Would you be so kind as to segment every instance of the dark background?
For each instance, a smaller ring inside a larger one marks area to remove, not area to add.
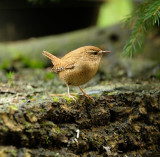
[[[98,0],[91,1],[89,0],[63,0],[55,2],[45,1],[41,4],[42,3],[32,3],[25,0],[1,0],[0,3],[0,42],[7,41],[12,41],[30,38],[31,37],[36,37],[62,33],[75,30],[84,28],[86,27],[95,25],[97,20],[99,8],[104,1]]]

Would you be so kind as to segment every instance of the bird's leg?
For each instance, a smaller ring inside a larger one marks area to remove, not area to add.
[[[95,100],[93,98],[86,94],[80,86],[78,86],[83,94],[83,95],[92,100]]]
[[[77,100],[72,96],[70,94],[69,90],[69,86],[70,85],[66,84],[68,90],[68,94],[69,98],[71,98],[75,101]]]

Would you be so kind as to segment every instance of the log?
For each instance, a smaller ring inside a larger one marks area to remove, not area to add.
[[[80,30],[67,33],[58,35],[54,35],[43,37],[37,38],[33,38],[26,40],[7,43],[1,43],[0,46],[0,64],[1,66],[5,64],[10,64],[15,61],[20,60],[24,60],[22,61],[27,62],[29,60],[31,60],[39,62],[43,61],[46,62],[47,60],[42,54],[42,50],[46,50],[56,55],[62,56],[66,53],[79,47],[88,45],[92,45],[100,47],[104,49],[112,49],[110,50],[122,49],[123,46],[127,37],[128,37],[128,30],[124,29],[121,25],[116,25],[114,26],[104,28],[92,27]]]

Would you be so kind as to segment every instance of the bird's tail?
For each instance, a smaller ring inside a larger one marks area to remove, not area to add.
[[[60,59],[57,57],[46,51],[43,51],[43,55],[47,57],[52,60],[52,63],[55,62],[59,61]]]

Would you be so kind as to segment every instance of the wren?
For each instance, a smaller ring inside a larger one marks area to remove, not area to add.
[[[88,98],[93,100],[93,98],[88,95],[84,92],[80,86],[81,85],[82,85],[89,81],[96,73],[98,69],[100,61],[103,55],[103,54],[111,52],[112,51],[104,51],[94,46],[83,46],[85,47],[81,47],[68,53],[63,57],[61,59],[55,56],[48,52],[44,51],[43,50],[43,55],[44,55],[50,59],[52,60],[53,66],[52,71],[57,73],[60,79],[65,82],[68,89],[68,96],[74,100],[75,100],[73,96],[70,95],[69,90],[69,85],[78,86],[84,95]]]

